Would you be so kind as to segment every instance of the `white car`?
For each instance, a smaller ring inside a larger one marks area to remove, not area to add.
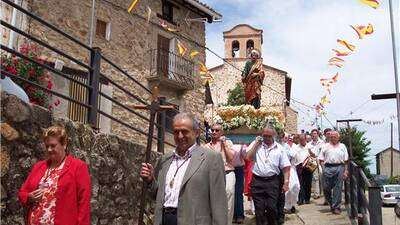
[[[382,203],[385,204],[396,204],[398,200],[396,197],[400,197],[400,185],[383,185],[381,188],[381,193]]]

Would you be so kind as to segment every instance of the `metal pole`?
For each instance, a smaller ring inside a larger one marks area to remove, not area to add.
[[[92,47],[93,41],[93,31],[94,27],[95,11],[95,0],[92,0],[91,16],[90,20],[89,33],[89,47]]]
[[[15,32],[12,30],[10,30],[10,34],[8,43],[8,47],[11,49],[14,49],[14,45],[16,37]],[[17,15],[19,11],[15,8],[13,8],[12,13],[11,24],[13,27],[17,27],[20,28],[16,25],[17,23]],[[14,3],[18,5],[20,5],[20,0],[14,0]]]
[[[89,92],[89,104],[91,107],[89,111],[88,117],[88,121],[90,125],[94,128],[98,128],[97,118],[98,116],[99,91],[100,77],[100,73],[101,53],[101,49],[99,48],[94,48],[91,52],[91,56],[90,65],[92,69],[89,74],[89,80],[91,88]]]
[[[393,165],[394,167],[393,162],[393,123],[391,123],[391,161],[390,174],[392,178],[393,176]]]
[[[397,109],[398,130],[399,148],[400,150],[400,98],[399,91],[398,76],[397,53],[395,31],[393,9],[393,1],[391,0],[389,0],[390,17],[391,29],[392,46],[394,66],[395,82],[396,95]]]
[[[350,190],[350,209],[351,207],[350,215],[353,219],[357,217],[357,210],[355,206],[356,201],[355,190],[355,183],[353,179],[354,169],[354,167],[352,163],[353,159],[352,140],[352,134],[349,121],[347,121],[347,130],[349,145],[349,155],[350,159],[348,165],[349,172]]]

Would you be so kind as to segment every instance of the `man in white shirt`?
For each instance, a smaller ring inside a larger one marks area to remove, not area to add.
[[[336,131],[331,131],[329,137],[330,135],[330,143],[326,145],[322,148],[321,152],[318,158],[324,166],[323,172],[324,178],[324,187],[325,197],[329,204],[330,204],[331,210],[334,214],[339,214],[341,213],[340,209],[342,197],[342,190],[343,180],[347,178],[348,174],[347,164],[348,162],[348,154],[347,149],[345,145],[339,142],[339,133]]]
[[[228,208],[228,225],[232,224],[234,208],[235,194],[235,184],[236,180],[234,171],[235,169],[232,164],[235,154],[232,141],[226,139],[223,129],[221,124],[215,123],[217,124],[212,125],[211,130],[211,141],[204,146],[219,153],[220,153],[224,162],[225,170],[226,191]]]
[[[294,161],[299,179],[300,183],[300,190],[298,202],[299,205],[305,204],[309,204],[310,202],[311,192],[312,172],[311,172],[306,168],[305,167],[305,162],[310,155],[311,149],[307,147],[306,139],[306,135],[304,134],[300,134],[299,137],[299,143],[298,145],[294,147],[295,154]]]
[[[311,155],[314,159],[318,157],[321,150],[322,145],[326,144],[319,138],[319,132],[316,128],[311,131],[311,138],[312,138],[311,142],[307,143],[307,148],[311,149]],[[317,168],[313,173],[312,184],[314,188],[313,196],[315,199],[319,198],[321,193],[320,190],[321,190],[320,185],[320,174],[322,173],[322,169],[319,164]]]
[[[274,141],[274,137],[276,134],[274,129],[268,128],[263,128],[262,137],[257,137],[256,140],[251,143],[247,151],[246,158],[247,160],[256,162],[255,163],[252,170],[253,176],[250,186],[250,191],[255,205],[256,223],[258,225],[277,225],[278,221],[277,202],[281,191],[285,193],[288,189],[290,163],[286,153],[282,146]],[[282,170],[284,174],[284,184],[280,190],[280,182],[279,175]]]
[[[186,113],[179,113],[174,117],[173,124],[173,128],[174,140],[177,147],[174,152],[167,153],[161,157],[158,161],[155,168],[149,163],[143,163],[140,174],[143,180],[148,183],[150,191],[156,198],[154,221],[154,225],[190,225],[194,224],[201,225],[225,225],[228,223],[227,218],[227,201],[225,189],[225,183],[224,164],[220,153],[211,150],[197,145],[196,140],[200,131],[197,123],[192,116]]]

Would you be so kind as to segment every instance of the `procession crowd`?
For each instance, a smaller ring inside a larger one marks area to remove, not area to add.
[[[346,146],[339,142],[339,132],[328,129],[324,130],[323,137],[316,128],[309,133],[287,135],[283,132],[277,132],[271,127],[265,127],[260,134],[248,145],[236,145],[226,138],[221,124],[213,124],[210,128],[211,140],[205,144],[199,144],[197,140],[200,134],[199,125],[191,115],[186,113],[179,113],[174,117],[173,124],[174,139],[176,146],[175,151],[164,154],[154,166],[149,163],[142,163],[140,175],[152,196],[156,199],[153,224],[158,225],[227,225],[244,222],[244,196],[250,201],[257,225],[269,225],[284,224],[284,213],[295,213],[296,205],[309,204],[311,197],[318,198],[323,195],[333,214],[340,214],[340,209],[343,179],[348,175],[347,165],[348,157]],[[35,164],[19,192],[19,198],[22,204],[27,207],[27,224],[38,225],[70,224],[86,225],[90,224],[90,204],[91,188],[89,171],[87,164],[67,153],[68,136],[64,128],[56,125],[45,130],[43,140],[46,148],[47,158]],[[311,194],[313,182],[314,189]]]

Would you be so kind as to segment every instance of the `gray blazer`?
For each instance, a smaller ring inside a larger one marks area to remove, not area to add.
[[[224,166],[221,154],[203,147],[197,146],[193,151],[189,164],[185,173],[180,191],[179,197],[177,217],[178,217],[178,225],[226,225],[228,221],[227,211],[227,200],[225,188],[225,175]],[[157,163],[155,169],[155,175],[156,179],[150,186],[151,191],[156,198],[154,225],[162,225],[162,213],[164,201],[165,185],[166,175],[173,158],[173,153],[166,153]]]

